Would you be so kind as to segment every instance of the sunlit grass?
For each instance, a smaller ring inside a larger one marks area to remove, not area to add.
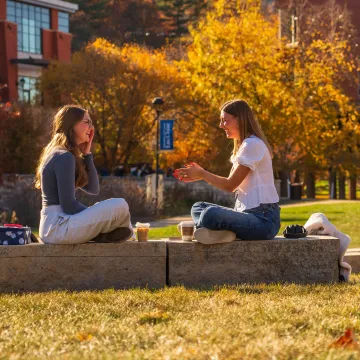
[[[317,200],[318,199],[329,199],[329,182],[326,180],[317,180],[316,182],[315,191]],[[345,192],[347,200],[349,197],[349,183],[347,181],[345,188]],[[360,184],[358,184],[357,189],[357,197],[359,200],[360,196]],[[337,193],[339,193],[339,185],[337,182]]]
[[[360,335],[360,276],[354,276],[352,282],[347,284],[307,286],[287,285],[267,285],[223,287],[205,291],[177,287],[154,291],[137,289],[122,291],[83,292],[79,293],[57,292],[21,295],[0,295],[0,354],[2,359],[354,359],[359,358],[360,352],[340,349],[331,349],[327,347],[348,328],[352,328]]]

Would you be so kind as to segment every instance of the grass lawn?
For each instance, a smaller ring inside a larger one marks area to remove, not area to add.
[[[328,180],[317,180],[315,186],[316,198],[321,199],[328,199],[329,197],[329,185]],[[345,189],[346,197],[348,200],[349,196],[349,181],[347,181],[346,184]],[[360,198],[360,182],[359,184],[358,182],[356,194],[357,192],[357,198]],[[339,185],[337,181],[337,193],[339,193]]]
[[[19,295],[0,295],[0,359],[197,359],[359,359],[360,351],[328,347],[332,342],[344,333],[347,328],[352,328],[360,335],[360,276],[353,276],[351,283],[345,284],[308,286],[286,285],[267,285],[224,287],[207,290],[194,290],[177,287],[155,291],[138,289],[121,291],[83,292],[77,293],[59,292]]]
[[[297,285],[242,285],[231,287],[221,287],[205,290],[176,287],[159,290],[141,290],[137,289],[120,291],[110,290],[99,292],[57,292],[17,295],[0,295],[0,359],[136,359],[194,359],[199,360],[226,359],[322,359],[331,360],[360,358],[360,350],[328,347],[350,327],[360,336],[360,275],[353,275],[349,284],[303,286]],[[282,231],[286,225],[294,223],[303,224],[313,212],[323,212],[340,229],[352,237],[352,246],[360,246],[360,206],[356,203],[303,206],[282,209]],[[150,238],[160,238],[178,235],[175,225],[165,228],[151,229]]]
[[[340,231],[344,232],[352,238],[351,247],[360,247],[360,207],[358,203],[341,203],[337,204],[319,205],[304,206],[300,206],[285,208],[281,209],[281,226],[280,235],[287,225],[298,224],[304,225],[312,213],[321,212],[323,213],[328,217],[330,221],[334,223]],[[151,229],[149,237],[152,239],[158,239],[160,238],[179,235],[176,226],[170,226],[166,228]]]

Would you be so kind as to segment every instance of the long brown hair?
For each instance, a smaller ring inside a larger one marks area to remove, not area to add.
[[[82,187],[86,185],[88,181],[87,173],[80,150],[75,140],[74,126],[83,119],[86,112],[86,110],[76,105],[67,105],[62,107],[61,107],[54,117],[52,125],[52,135],[49,144],[43,149],[38,162],[35,181],[35,187],[39,189],[41,188],[41,175],[44,163],[50,153],[57,149],[64,150],[71,152],[75,158],[76,165],[75,178],[75,187]]]
[[[221,106],[220,110],[224,112],[237,118],[238,122],[238,126],[240,131],[240,140],[234,138],[234,143],[233,156],[235,156],[240,146],[245,139],[252,135],[254,135],[261,139],[265,144],[269,150],[271,157],[273,157],[273,153],[271,148],[261,127],[258,121],[255,117],[250,107],[246,101],[237,99],[236,100],[232,100],[225,103]]]

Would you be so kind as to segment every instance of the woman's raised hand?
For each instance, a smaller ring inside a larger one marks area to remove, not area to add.
[[[94,137],[95,131],[93,125],[89,130],[89,140],[90,141],[79,144],[79,148],[83,155],[86,155],[90,153],[91,151],[92,142]]]
[[[186,164],[184,168],[177,169],[175,170],[173,176],[186,183],[202,180],[203,178],[204,169],[200,166],[197,164],[193,162],[189,163],[191,164]]]

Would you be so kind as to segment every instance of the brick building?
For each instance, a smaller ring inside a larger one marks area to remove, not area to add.
[[[0,102],[13,101],[21,101],[32,102],[36,96],[35,83],[41,72],[42,68],[47,66],[51,59],[56,59],[60,61],[71,61],[71,35],[69,31],[69,15],[78,10],[78,5],[60,0],[24,0],[20,1],[6,0],[0,0]]]

